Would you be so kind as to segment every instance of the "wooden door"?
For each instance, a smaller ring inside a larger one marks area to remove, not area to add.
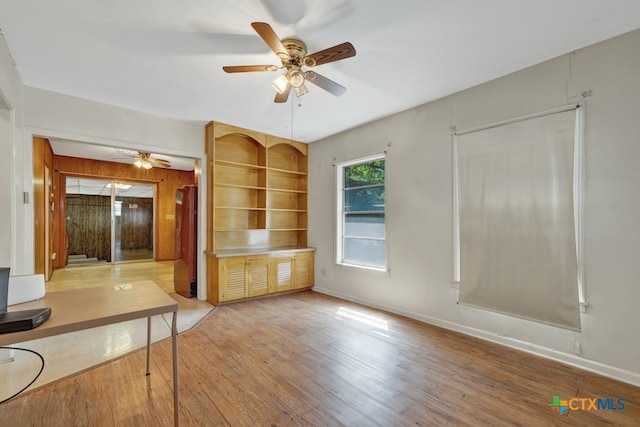
[[[304,252],[296,255],[294,261],[294,289],[298,289],[312,286],[314,283],[314,271],[313,252]]]
[[[219,301],[230,301],[247,297],[246,292],[246,261],[244,257],[237,257],[232,258],[219,259]]]
[[[270,288],[270,292],[277,292],[289,290],[293,289],[293,268],[294,258],[291,256],[273,257],[273,266],[272,285]]]
[[[246,262],[247,272],[247,279],[248,297],[258,296],[267,294],[268,290],[269,264],[269,258],[265,256],[266,257],[257,257],[251,258]]]

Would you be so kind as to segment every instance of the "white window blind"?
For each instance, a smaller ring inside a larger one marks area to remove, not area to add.
[[[574,149],[576,112],[575,108],[568,111],[561,111],[456,135],[454,154],[455,158],[459,248],[459,303],[570,329],[580,330],[580,313],[574,213]]]

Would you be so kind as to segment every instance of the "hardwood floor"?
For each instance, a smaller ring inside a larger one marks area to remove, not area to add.
[[[179,336],[180,392],[180,419],[183,426],[374,426],[511,425],[534,426],[564,425],[587,426],[600,425],[637,426],[640,419],[640,388],[501,346],[309,291],[220,306],[195,328]],[[172,423],[171,346],[169,340],[154,344],[152,355],[152,375],[144,376],[145,352],[140,351],[88,371],[41,388],[0,406],[0,425],[25,426],[77,425],[164,426]],[[555,395],[562,399],[623,398],[624,410],[573,410],[561,416],[550,407]]]

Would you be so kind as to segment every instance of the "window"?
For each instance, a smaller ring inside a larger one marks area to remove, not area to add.
[[[385,155],[382,154],[343,163],[337,165],[337,181],[338,185],[337,210],[337,264],[356,266],[381,270],[386,270],[385,217]]]
[[[457,251],[457,273],[460,303],[569,329],[580,330],[581,224],[581,160],[580,115],[576,105],[477,129],[457,133],[455,140],[455,196]]]

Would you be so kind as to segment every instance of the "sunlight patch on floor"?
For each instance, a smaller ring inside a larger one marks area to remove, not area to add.
[[[375,328],[387,331],[389,330],[388,326],[388,322],[384,319],[380,317],[369,314],[361,311],[348,308],[340,306],[336,314],[336,318],[339,319],[345,318],[357,321],[366,324]]]

